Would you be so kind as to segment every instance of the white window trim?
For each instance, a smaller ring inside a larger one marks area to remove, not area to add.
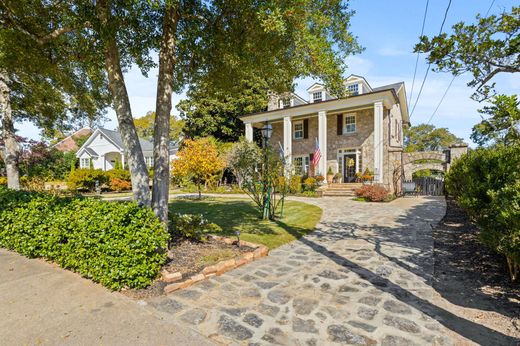
[[[154,166],[153,157],[147,156],[145,158],[145,162],[147,167],[150,168]]]
[[[304,121],[302,120],[298,120],[293,122],[293,139],[298,140],[304,139],[304,130],[305,132],[304,125]],[[297,130],[296,129],[296,125],[298,125],[301,124],[302,128],[303,129],[297,131],[300,132],[301,130],[301,137],[296,137]]]
[[[90,158],[80,158],[80,168],[89,168],[90,166]],[[86,166],[84,163],[86,159]]]
[[[357,114],[355,113],[348,113],[343,115],[343,134],[353,134],[357,132]],[[354,127],[355,127],[354,131],[347,131],[347,118],[350,118],[348,117],[353,117],[354,119]]]
[[[352,87],[356,86],[357,88],[358,89],[354,92],[357,92],[357,94],[352,93],[353,97],[355,95],[359,95],[360,93],[360,83],[352,83],[347,86],[347,91],[348,89],[349,93],[351,92],[350,89],[350,87]]]
[[[302,160],[302,168],[301,172],[298,172],[298,174],[304,175],[309,173],[310,165],[310,155],[294,155],[292,159],[295,164],[296,160],[301,158]],[[294,164],[294,166],[295,172],[296,174],[296,165]]]
[[[338,164],[338,168],[341,167],[341,171],[340,172],[342,175],[343,178],[344,172],[343,161],[344,155],[349,154],[355,154],[356,156],[356,166],[355,168],[357,173],[361,172],[361,167],[359,166],[361,154],[361,148],[357,147],[359,148],[339,148],[337,151],[337,159],[339,163],[341,160],[341,164]]]
[[[312,92],[312,97],[313,103],[317,101],[315,100],[320,100],[317,102],[321,102],[324,101],[324,92],[322,91],[316,91]],[[320,93],[320,97],[318,98],[317,98],[314,96],[318,93]]]

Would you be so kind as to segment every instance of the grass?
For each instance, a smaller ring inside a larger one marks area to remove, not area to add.
[[[234,198],[208,198],[200,200],[183,199],[175,200],[170,203],[170,213],[203,214],[208,220],[217,224],[223,229],[222,236],[235,236],[235,231],[240,231],[242,240],[264,245],[272,249],[292,241],[314,230],[322,215],[322,211],[319,207],[296,201],[285,201],[284,214],[282,218],[275,221],[261,221],[259,208],[251,200]]]

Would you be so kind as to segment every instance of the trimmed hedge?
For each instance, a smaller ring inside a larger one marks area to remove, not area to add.
[[[108,202],[95,199],[75,198],[65,198],[43,193],[15,191],[0,187],[0,247],[11,249],[31,258],[42,257],[55,262],[64,268],[72,270],[111,289],[147,287],[158,274],[166,259],[166,252],[169,235],[150,209],[138,207],[134,202]]]
[[[480,238],[483,243],[506,257],[512,281],[517,280],[520,273],[520,145],[506,147],[498,146],[487,148],[480,148],[469,152],[454,162],[446,176],[446,190],[456,199],[459,204],[477,224],[480,229]]]

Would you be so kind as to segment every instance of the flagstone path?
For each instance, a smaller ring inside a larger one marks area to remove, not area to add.
[[[368,345],[453,345],[461,342],[500,345],[512,342],[509,337],[459,317],[435,304],[436,294],[432,288],[433,256],[432,224],[439,222],[445,213],[444,198],[434,197],[415,198],[411,197],[384,204],[362,203],[343,198],[305,199],[322,207],[325,212],[317,230],[299,240],[271,251],[268,257],[187,289],[147,301],[149,307],[167,320],[182,321],[218,343],[256,345],[318,345],[341,344]]]

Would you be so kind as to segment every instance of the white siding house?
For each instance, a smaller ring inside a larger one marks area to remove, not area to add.
[[[79,160],[80,168],[91,168],[91,163],[94,169],[110,170],[116,167],[117,162],[121,163],[121,167],[126,167],[127,160],[124,153],[124,146],[119,132],[101,128],[97,128],[89,138],[77,152],[76,156]],[[147,140],[140,138],[140,143],[146,163],[148,167],[153,167],[153,143]],[[178,147],[172,144],[170,147],[170,161],[175,159]]]

